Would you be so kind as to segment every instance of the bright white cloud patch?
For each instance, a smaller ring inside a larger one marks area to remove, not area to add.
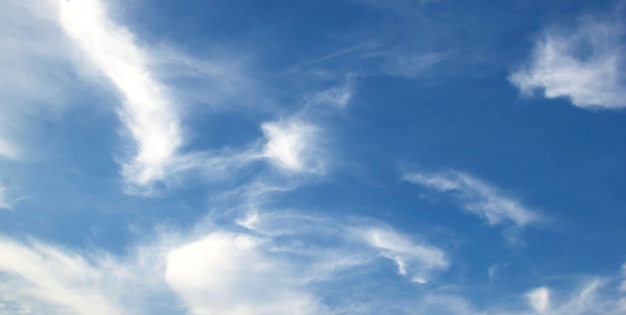
[[[319,306],[314,297],[302,286],[292,264],[270,257],[264,248],[263,240],[250,235],[217,232],[199,240],[184,245],[170,252],[167,257],[166,281],[189,305],[192,314],[203,315],[220,314],[227,315],[296,314],[319,314]]]
[[[626,47],[622,44],[623,26],[619,23],[614,23],[603,21],[587,19],[575,29],[566,31],[550,29],[537,43],[529,63],[510,76],[510,81],[521,89],[523,94],[528,95],[533,93],[537,89],[541,89],[547,98],[565,97],[570,99],[573,105],[584,108],[599,108],[614,109],[626,107]]]
[[[540,287],[531,291],[527,294],[527,298],[529,303],[533,310],[541,314],[545,313],[549,310],[550,306],[550,292],[548,288],[544,287]]]
[[[324,171],[325,164],[319,144],[321,130],[317,127],[309,123],[303,121],[293,117],[292,119],[265,123],[261,127],[267,141],[264,148],[263,156],[276,166],[293,173],[319,173]]]
[[[435,174],[413,173],[408,174],[404,177],[407,181],[427,187],[443,193],[453,193],[461,203],[464,209],[471,213],[481,216],[491,225],[496,225],[510,223],[517,227],[522,227],[541,221],[541,217],[537,212],[530,209],[523,205],[517,200],[507,196],[498,189],[477,178],[466,173],[455,171],[450,171],[443,173]]]
[[[136,155],[124,165],[123,175],[133,184],[146,185],[153,181],[163,179],[166,167],[173,161],[183,141],[179,124],[179,115],[176,107],[165,89],[150,70],[150,56],[136,42],[132,33],[109,18],[105,5],[99,0],[69,1],[53,1],[57,6],[59,12],[58,21],[63,29],[82,51],[87,59],[112,83],[124,99],[123,105],[119,110],[119,116],[137,147]]]
[[[414,281],[425,283],[436,270],[446,269],[448,263],[445,253],[438,248],[425,244],[418,244],[390,228],[360,227],[346,223],[338,222],[336,218],[314,217],[292,212],[254,212],[236,222],[246,230],[237,232],[217,231],[183,244],[170,251],[166,260],[166,281],[186,302],[193,314],[225,314],[229,315],[254,314],[345,314],[324,302],[328,292],[344,281],[355,281],[351,277],[358,275],[360,281],[377,281],[364,271],[353,273],[376,263],[383,257],[396,261],[401,274]],[[368,302],[360,300],[353,301],[347,296],[340,294],[332,297],[342,301],[342,306],[351,309],[358,304]],[[344,303],[356,303],[349,307]]]

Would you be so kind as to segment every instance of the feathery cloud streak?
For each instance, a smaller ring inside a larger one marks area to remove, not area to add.
[[[469,212],[480,216],[487,220],[490,225],[499,225],[510,223],[518,227],[523,227],[531,224],[540,222],[542,218],[537,212],[526,207],[518,201],[503,194],[496,188],[466,173],[455,171],[448,171],[448,172],[436,174],[412,173],[405,175],[405,180],[409,182],[427,187],[443,193],[453,193],[456,198],[460,201],[464,209]]]
[[[62,28],[83,52],[87,58],[115,87],[124,99],[124,105],[120,107],[118,113],[127,131],[133,139],[137,148],[135,156],[123,165],[123,174],[131,184],[146,185],[153,181],[163,179],[166,167],[175,159],[178,150],[183,143],[178,111],[166,90],[150,70],[150,55],[138,46],[131,32],[112,21],[107,14],[106,8],[100,0],[86,0],[69,2],[54,1],[59,11],[58,21]]]

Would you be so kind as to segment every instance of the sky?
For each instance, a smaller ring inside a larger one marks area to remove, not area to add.
[[[320,315],[363,314],[466,315],[626,315],[626,1],[540,0],[301,0],[243,1],[4,0],[0,2],[0,229],[0,314],[155,315]]]

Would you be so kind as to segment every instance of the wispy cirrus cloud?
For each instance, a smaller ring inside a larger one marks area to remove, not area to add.
[[[398,263],[399,275],[403,277],[430,277],[433,273],[446,269],[448,262],[446,254],[434,246],[416,242],[410,237],[374,221],[367,224],[349,223],[337,218],[308,216],[302,213],[269,211],[251,214],[231,225],[202,224],[192,231],[163,233],[157,236],[154,242],[129,249],[129,254],[121,257],[98,251],[89,252],[71,251],[35,241],[19,242],[4,238],[0,239],[0,248],[5,255],[0,256],[0,303],[36,312],[43,309],[48,314],[150,314],[164,305],[155,302],[155,297],[168,302],[167,310],[172,313],[234,315],[247,314],[344,314],[346,309],[353,309],[370,302],[346,293],[331,298],[341,300],[340,304],[328,304],[329,288],[365,278],[376,282],[376,270],[390,267],[381,260],[389,259]],[[319,242],[332,239],[338,242]],[[271,282],[272,290],[266,289]]]
[[[613,280],[594,276],[576,289],[554,289],[544,286],[520,294],[520,301],[526,300],[527,304],[493,302],[478,309],[468,298],[435,286],[417,286],[418,290],[409,295],[386,292],[388,282],[366,285],[379,280],[377,271],[388,267],[377,263],[377,256],[389,254],[379,252],[380,245],[362,243],[351,237],[358,234],[343,234],[346,244],[318,242],[345,233],[323,225],[328,222],[325,218],[305,219],[312,230],[305,230],[300,226],[285,226],[285,222],[302,223],[304,215],[291,213],[257,217],[256,230],[218,227],[204,228],[188,233],[163,232],[153,243],[130,248],[128,256],[120,257],[104,252],[71,250],[35,241],[21,242],[5,238],[0,238],[0,248],[4,254],[0,256],[0,314],[96,314],[100,315],[135,314],[204,314],[227,315],[254,314],[368,314],[392,311],[397,314],[440,315],[448,314],[467,315],[492,314],[537,315],[541,314],[564,315],[581,315],[592,314],[617,315],[626,313],[626,296],[614,291]],[[396,251],[409,241],[405,236],[398,238],[386,238],[394,243],[386,247]],[[494,300],[511,300],[509,296],[495,296]],[[355,288],[355,282],[365,287]],[[414,251],[415,243],[408,247]]]
[[[579,315],[590,314],[598,314],[617,315],[626,313],[626,296],[610,289],[611,281],[600,277],[595,277],[587,281],[573,292],[568,293],[569,297],[558,299],[552,298],[552,292],[554,291],[547,287],[540,287],[532,290],[526,295],[529,305],[533,311],[529,314]]]
[[[353,301],[349,294],[332,297],[342,301],[341,308],[335,308],[323,302],[328,298],[326,291],[344,281],[349,281],[350,274],[376,262],[376,253],[357,243],[351,243],[356,249],[349,247],[324,247],[297,235],[291,235],[292,241],[245,233],[232,234],[214,233],[208,236],[174,250],[168,255],[166,279],[168,283],[182,298],[194,314],[226,314],[230,315],[257,314],[344,314],[343,308],[354,309],[356,305],[369,302],[361,300]],[[367,274],[360,271],[361,280],[373,281]],[[267,283],[272,283],[272,290],[267,290]],[[307,245],[294,247],[298,243]]]
[[[545,221],[544,217],[537,211],[529,208],[516,199],[509,196],[497,188],[467,173],[452,170],[440,173],[408,173],[403,176],[406,181],[443,193],[450,193],[465,211],[477,215],[486,220],[488,224],[494,226],[498,225],[512,227],[504,231],[504,238],[511,243],[520,243],[519,229]]]
[[[78,253],[74,253],[37,242],[22,243],[3,238],[0,241],[0,248],[3,253],[0,258],[0,275],[3,280],[0,286],[0,303],[7,305],[9,313],[36,314],[40,313],[53,314],[94,314],[103,315],[126,314],[141,314],[133,303],[137,297],[132,289],[136,274],[122,266],[104,256],[94,256],[96,262]],[[124,304],[123,300],[131,302]]]
[[[410,173],[405,175],[404,179],[409,182],[427,187],[443,193],[453,193],[461,203],[464,209],[469,212],[481,216],[491,225],[497,225],[511,223],[519,227],[523,227],[531,224],[540,222],[542,218],[540,214],[534,210],[528,208],[516,199],[509,197],[497,188],[467,173],[456,171],[447,171],[449,172],[431,174],[421,173]]]
[[[113,85],[123,98],[123,105],[118,108],[118,114],[136,149],[132,158],[123,164],[123,175],[131,184],[145,185],[164,178],[165,169],[174,162],[184,141],[181,125],[179,109],[165,87],[156,77],[150,67],[152,58],[147,51],[138,45],[132,33],[110,19],[105,4],[98,0],[87,0],[71,2],[54,1],[58,14],[58,23],[84,54],[85,58]]]
[[[529,61],[509,77],[510,81],[520,89],[523,95],[531,95],[538,90],[547,98],[568,98],[573,105],[587,109],[618,109],[626,106],[626,47],[623,42],[623,22],[612,19],[590,18],[584,18],[575,29],[567,30],[554,28],[546,30],[542,37],[535,42],[535,47]]]
[[[322,149],[320,145],[322,129],[312,124],[295,117],[289,119],[264,123],[261,127],[266,140],[263,150],[263,157],[281,169],[294,173],[323,173],[326,167]]]
[[[355,89],[355,84],[354,79],[352,75],[348,75],[342,84],[335,86],[329,88],[321,91],[315,94],[312,98],[307,104],[308,106],[317,105],[328,105],[340,108],[344,108],[350,104],[356,94]]]
[[[436,271],[442,271],[447,269],[450,263],[445,251],[432,245],[418,237],[412,237],[378,222],[356,220],[352,222],[336,218],[306,215],[302,213],[281,211],[259,212],[255,210],[251,212],[243,219],[237,221],[240,225],[252,231],[278,239],[286,237],[308,239],[311,243],[311,249],[316,248],[313,244],[317,241],[334,239],[336,243],[330,247],[324,246],[310,252],[311,258],[315,259],[316,253],[328,253],[335,252],[330,256],[336,258],[342,256],[353,263],[343,267],[351,267],[371,261],[377,257],[383,257],[396,263],[398,274],[415,282],[424,284],[428,282]],[[333,260],[326,260],[323,264],[328,265]]]
[[[428,282],[429,272],[433,269],[444,269],[448,267],[449,263],[445,253],[441,249],[425,244],[418,244],[412,241],[407,237],[389,229],[375,228],[360,230],[359,235],[366,240],[369,245],[380,250],[381,255],[392,260],[397,264],[399,273],[404,276],[410,276],[412,281],[423,284]]]

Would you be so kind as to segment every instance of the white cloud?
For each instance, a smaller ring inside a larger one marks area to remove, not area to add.
[[[623,34],[623,26],[619,23],[614,23],[607,20],[585,19],[576,29],[565,31],[553,29],[546,31],[543,37],[537,41],[533,54],[527,65],[511,75],[510,81],[519,87],[523,95],[530,95],[537,89],[541,89],[546,98],[555,98],[564,97],[569,98],[573,105],[590,109],[597,108],[614,109],[626,107],[626,48],[621,41]]]
[[[53,1],[58,10],[58,22],[62,28],[81,50],[88,61],[96,67],[114,86],[123,98],[123,105],[119,109],[119,115],[136,148],[136,153],[130,161],[124,163],[123,172],[126,179],[135,184],[144,185],[164,178],[165,168],[173,162],[183,142],[178,109],[164,87],[156,78],[150,68],[151,56],[137,44],[132,33],[109,18],[105,5],[99,0],[70,1]]]
[[[192,314],[201,315],[217,314],[232,315],[283,314],[319,314],[320,307],[314,296],[307,292],[300,283],[294,266],[278,259],[272,258],[263,248],[264,240],[250,235],[215,232],[208,236],[175,249],[168,254],[166,261],[166,282],[188,303]]]
[[[404,276],[410,276],[414,282],[425,284],[428,280],[428,273],[434,269],[444,269],[448,267],[448,262],[445,253],[441,250],[432,246],[415,243],[405,236],[391,230],[378,228],[372,228],[359,231],[360,236],[371,246],[380,250],[381,255],[396,262],[400,274]]]
[[[130,285],[127,280],[134,275],[126,273],[113,264],[104,263],[94,264],[81,256],[38,243],[33,243],[26,245],[0,238],[0,276],[3,280],[0,286],[0,301],[12,310],[19,309],[25,314],[37,313],[56,314],[89,314],[100,315],[137,314],[130,305],[124,305],[120,302],[124,299],[131,300],[133,296],[123,296],[128,290],[115,292],[123,287],[117,284]]]
[[[544,287],[540,287],[535,289],[526,294],[529,303],[533,310],[538,313],[543,314],[549,311],[550,307],[550,292],[548,288]]]
[[[415,286],[420,289],[409,295],[392,293],[398,282],[387,280],[367,289],[374,291],[364,295],[361,288],[356,296],[351,293],[356,283],[363,285],[375,281],[381,281],[376,256],[404,255],[424,266],[431,264],[434,269],[444,268],[447,260],[435,251],[425,251],[408,238],[388,228],[359,228],[334,222],[331,218],[316,218],[294,213],[274,213],[257,215],[254,230],[231,227],[227,229],[201,228],[194,232],[159,234],[153,243],[128,249],[130,254],[122,258],[101,252],[72,251],[33,241],[24,244],[0,237],[0,314],[64,314],[95,315],[183,313],[198,315],[281,314],[364,314],[383,313],[429,315],[455,314],[460,315],[496,314],[517,315],[545,314],[558,315],[617,315],[626,313],[623,295],[613,292],[609,281],[593,278],[578,289],[557,291],[542,287],[531,290],[523,296],[528,303],[528,309],[511,303],[485,305],[485,311],[478,311],[469,298],[448,291],[442,286]],[[329,297],[340,303],[327,304]],[[492,300],[497,301],[504,297],[496,295]],[[179,295],[182,300],[175,299],[172,293]]]
[[[328,148],[325,139],[324,129],[310,122],[312,114],[309,112],[321,107],[327,106],[334,110],[348,106],[354,97],[355,84],[352,76],[348,75],[340,84],[318,92],[311,97],[298,112],[288,118],[264,123],[261,128],[266,141],[262,150],[261,157],[266,159],[272,164],[282,170],[295,174],[322,174],[326,172],[330,162]]]
[[[354,89],[355,84],[350,75],[341,85],[335,86],[317,93],[314,96],[309,103],[309,105],[314,104],[330,105],[335,107],[344,108],[348,106],[352,100],[355,94]]]
[[[264,147],[263,156],[275,165],[284,170],[294,173],[324,173],[327,161],[324,158],[324,153],[320,145],[322,130],[314,125],[297,118],[291,118],[291,119],[265,123],[261,127],[264,135],[267,141]]]
[[[594,314],[613,315],[626,314],[626,309],[623,303],[623,298],[607,289],[608,282],[599,278],[594,278],[586,283],[578,290],[570,294],[570,298],[564,300],[559,303],[551,303],[549,295],[549,291],[544,288],[546,292],[541,291],[537,291],[536,300],[536,304],[532,304],[536,312],[540,314],[544,313],[558,315],[579,315]]]
[[[346,309],[354,309],[370,303],[348,293],[331,296],[341,301],[340,305],[328,305],[325,299],[329,297],[329,290],[356,281],[378,281],[370,272],[380,270],[377,264],[383,257],[396,261],[406,277],[414,281],[431,278],[434,271],[445,269],[448,263],[444,252],[423,242],[419,244],[391,228],[385,228],[340,222],[337,218],[313,217],[293,212],[263,212],[238,221],[248,228],[236,225],[217,228],[212,224],[199,226],[193,232],[161,233],[153,243],[131,248],[127,257],[116,257],[106,253],[73,252],[36,242],[22,243],[0,239],[0,299],[0,315],[3,308],[31,310],[36,313],[57,314],[113,315],[122,314],[150,314],[163,305],[156,300],[169,301],[169,310],[186,310],[190,314],[234,315],[245,314],[341,314]],[[168,294],[168,289],[180,297],[182,304]]]
[[[240,151],[227,149],[215,151],[181,152],[185,139],[181,125],[181,106],[172,96],[173,92],[168,90],[152,70],[155,63],[170,62],[180,63],[186,69],[192,66],[200,77],[220,78],[225,90],[231,90],[243,80],[239,70],[235,71],[207,62],[197,61],[168,49],[159,54],[152,54],[146,49],[138,45],[132,33],[109,18],[106,6],[99,0],[87,0],[73,3],[55,1],[59,14],[59,24],[85,55],[87,60],[97,68],[113,85],[123,98],[123,105],[117,111],[135,150],[129,160],[122,161],[124,177],[127,181],[126,191],[133,194],[152,194],[155,181],[167,184],[178,182],[182,176],[193,171],[205,172],[209,178],[221,178],[226,173],[263,158],[291,172],[318,173],[324,168],[316,148],[318,128],[301,120],[293,119],[263,124],[262,129],[268,143],[261,153],[254,146]]]
[[[202,173],[207,178],[215,179],[257,161],[264,160],[290,173],[323,173],[327,165],[320,146],[321,129],[300,117],[265,123],[261,128],[267,143],[261,148],[258,141],[239,149],[224,148],[220,150],[183,152],[188,139],[183,131],[182,113],[185,105],[180,101],[207,102],[216,106],[244,98],[255,90],[254,83],[244,75],[241,64],[229,57],[219,58],[220,62],[196,60],[162,45],[153,49],[140,44],[133,33],[113,20],[107,10],[109,4],[100,0],[27,2],[12,1],[2,3],[2,16],[7,16],[0,23],[11,31],[1,34],[0,41],[8,47],[0,56],[8,64],[21,66],[0,76],[0,94],[4,99],[18,101],[0,105],[0,156],[15,159],[21,158],[23,151],[16,144],[33,135],[23,133],[36,128],[22,128],[37,106],[21,106],[22,103],[64,104],[68,83],[52,75],[66,74],[75,75],[70,69],[76,68],[81,75],[95,76],[95,80],[113,88],[122,101],[115,109],[120,117],[126,142],[124,154],[117,160],[122,166],[126,193],[152,195],[160,182],[169,187],[180,182],[191,173]],[[344,85],[318,93],[314,101],[340,107],[348,104],[352,96],[352,83],[347,79]],[[216,88],[202,95],[175,84],[164,84],[168,79],[192,76]],[[22,29],[34,29],[30,32],[21,35]],[[36,100],[28,99],[34,95]]]
[[[369,275],[365,271],[352,273],[375,263],[382,257],[396,261],[401,274],[413,281],[425,283],[436,270],[445,269],[448,264],[446,255],[442,250],[427,244],[418,244],[407,237],[389,228],[371,227],[342,222],[337,218],[319,217],[293,212],[264,212],[254,211],[235,222],[246,229],[236,232],[220,229],[178,246],[168,253],[166,281],[186,302],[194,314],[343,314],[340,310],[324,303],[329,288],[336,288],[343,281],[357,274],[360,282]],[[366,303],[367,301],[352,301],[348,295],[332,297],[341,299],[344,309],[346,303]],[[271,282],[271,291],[267,288]]]
[[[540,222],[543,218],[535,211],[528,208],[515,199],[505,195],[497,188],[490,185],[485,182],[466,173],[455,171],[450,171],[443,173],[435,174],[413,173],[405,175],[405,180],[417,184],[436,190],[443,193],[453,193],[466,211],[473,213],[482,217],[491,225],[500,225],[510,223],[517,227],[523,227],[531,224]],[[510,236],[515,239],[514,235]]]

